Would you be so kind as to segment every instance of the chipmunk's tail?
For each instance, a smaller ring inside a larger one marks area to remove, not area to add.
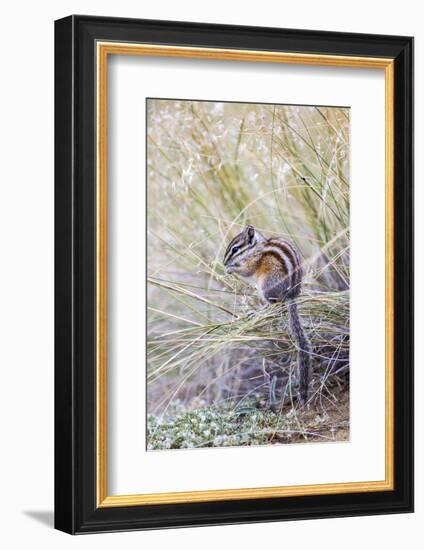
[[[300,397],[302,404],[306,404],[308,397],[309,382],[310,372],[310,361],[311,346],[301,322],[298,311],[297,303],[290,299],[288,303],[289,321],[290,329],[295,340],[298,349],[297,356],[297,360],[299,383]]]

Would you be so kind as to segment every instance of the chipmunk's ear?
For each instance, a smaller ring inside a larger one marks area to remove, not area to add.
[[[249,225],[246,226],[244,233],[245,233],[245,237],[248,243],[248,244],[252,244],[254,242],[255,236],[255,230],[253,226],[249,224]]]

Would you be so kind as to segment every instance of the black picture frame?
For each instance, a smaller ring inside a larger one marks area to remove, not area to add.
[[[144,529],[396,513],[413,511],[413,39],[409,37],[234,26],[82,16],[73,15],[55,22],[55,527],[71,534]],[[394,491],[385,491],[257,499],[99,508],[96,503],[96,162],[95,44],[98,40],[272,51],[296,52],[342,56],[385,57],[393,59],[395,64],[394,97],[394,293],[395,332],[394,340]]]

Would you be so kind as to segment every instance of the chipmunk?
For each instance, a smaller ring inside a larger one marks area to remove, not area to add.
[[[310,360],[310,344],[301,323],[296,302],[292,301],[300,294],[303,273],[299,253],[293,245],[280,238],[266,238],[251,225],[247,225],[245,229],[230,242],[226,250],[223,262],[227,273],[235,273],[257,288],[261,300],[268,303],[283,302],[288,302],[289,322],[290,330],[298,348],[297,360],[300,400],[304,405],[307,401],[308,395]]]

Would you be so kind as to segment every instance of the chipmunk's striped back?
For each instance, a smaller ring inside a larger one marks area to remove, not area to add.
[[[294,246],[287,241],[280,239],[273,238],[266,240],[263,244],[262,252],[264,259],[261,261],[266,261],[266,256],[271,255],[280,263],[287,285],[287,293],[286,298],[291,297],[297,297],[300,293],[303,274],[301,260],[298,252]]]

